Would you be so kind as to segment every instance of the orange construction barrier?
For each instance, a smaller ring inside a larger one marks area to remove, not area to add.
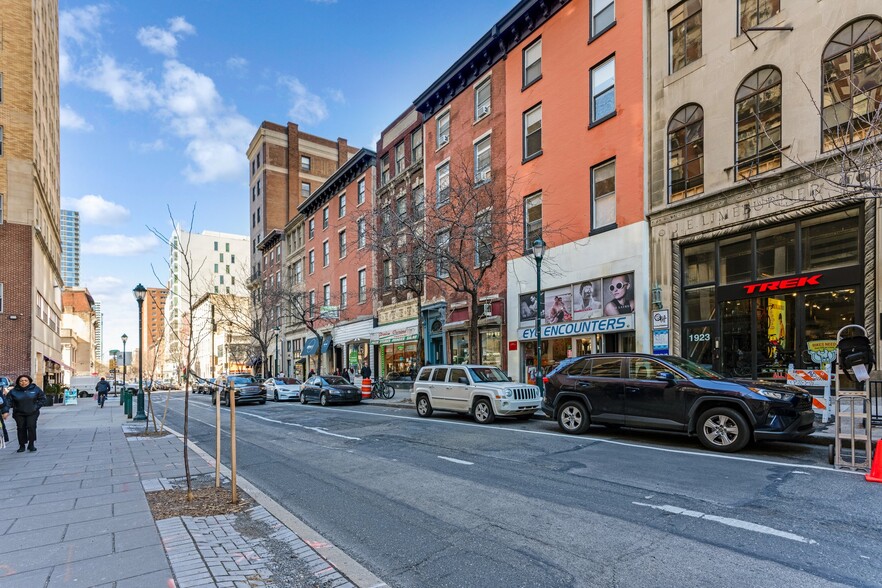
[[[372,387],[371,378],[365,378],[362,380],[361,391],[362,395],[362,399],[368,399],[371,397]]]
[[[873,482],[882,483],[882,440],[878,440],[871,470],[864,478],[869,482]]]

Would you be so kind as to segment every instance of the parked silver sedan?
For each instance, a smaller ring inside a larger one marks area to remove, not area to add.
[[[294,378],[269,378],[264,381],[262,385],[266,392],[268,397],[277,402],[284,400],[298,400],[300,397],[302,383],[298,380]]]

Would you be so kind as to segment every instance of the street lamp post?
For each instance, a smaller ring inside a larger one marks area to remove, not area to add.
[[[541,264],[545,251],[546,244],[540,237],[534,241],[532,247],[534,258],[536,262],[537,288],[537,303],[536,325],[537,351],[536,355],[537,359],[536,384],[540,392],[540,396],[544,396],[544,389],[542,363],[541,334],[541,318],[543,310],[541,283]]]
[[[137,397],[137,412],[133,421],[146,421],[147,417],[145,413],[145,405],[143,383],[142,357],[139,356],[139,362],[138,371],[139,385]],[[142,308],[147,290],[140,282],[133,290],[134,296],[138,304],[139,318],[139,355],[143,349],[143,317]]]
[[[123,403],[124,407],[124,411],[130,419],[132,416],[131,395],[128,389],[126,378],[127,359],[126,350],[126,346],[128,337],[125,333],[121,337],[123,345],[123,392],[124,398]]]
[[[275,350],[275,368],[274,373],[270,374],[270,377],[275,377],[279,372],[279,336],[280,328],[278,325],[273,328],[274,332],[276,341]]]

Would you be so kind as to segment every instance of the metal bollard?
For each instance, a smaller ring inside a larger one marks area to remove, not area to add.
[[[128,390],[126,390],[125,395],[125,410],[127,418],[131,419],[133,415],[132,397],[132,393]]]

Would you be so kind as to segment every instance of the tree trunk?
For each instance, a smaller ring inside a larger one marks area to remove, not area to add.
[[[471,317],[469,327],[469,362],[475,364],[480,364],[480,356],[478,346],[478,322],[479,318],[478,307],[478,294],[476,290],[469,293],[470,297],[470,311]]]
[[[416,298],[417,306],[418,329],[417,350],[417,370],[425,364],[424,335],[422,309],[422,295],[418,293]]]

